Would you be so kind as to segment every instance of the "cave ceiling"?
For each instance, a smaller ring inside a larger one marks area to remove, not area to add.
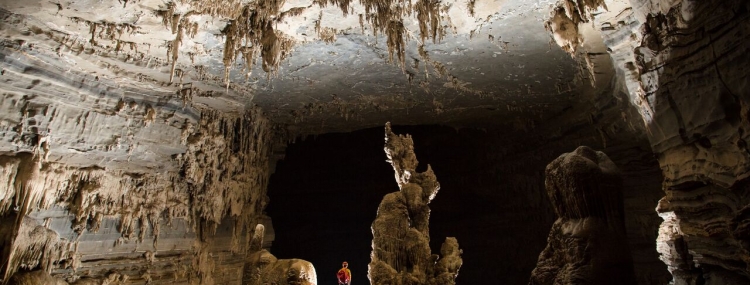
[[[229,112],[237,112],[254,104],[260,106],[270,120],[301,133],[319,133],[350,130],[381,125],[386,121],[403,124],[436,124],[477,125],[530,118],[541,120],[552,117],[576,102],[575,95],[588,85],[580,62],[556,46],[545,26],[554,0],[434,1],[401,1],[291,0],[287,1],[205,0],[84,0],[66,1],[30,0],[26,1],[2,1],[4,45],[15,47],[56,67],[60,73],[72,72],[84,74],[123,90],[156,96],[178,96],[188,103]],[[110,96],[126,96],[121,92]]]

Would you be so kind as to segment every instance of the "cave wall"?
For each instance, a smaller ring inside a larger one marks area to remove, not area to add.
[[[664,198],[660,200],[657,210],[663,219],[657,242],[661,258],[669,267],[677,284],[746,284],[750,278],[750,258],[748,254],[748,188],[747,178],[750,171],[750,153],[747,147],[750,114],[748,84],[750,43],[746,40],[750,32],[750,3],[746,1],[679,1],[632,0],[626,1],[605,1],[610,11],[596,16],[595,23],[601,30],[616,66],[624,72],[630,100],[638,109],[644,121],[651,146],[657,157],[665,179],[663,183]]]
[[[271,125],[259,109],[251,107],[220,111],[184,101],[183,93],[163,91],[147,82],[139,88],[122,84],[115,79],[75,71],[61,61],[50,59],[49,51],[23,47],[22,43],[5,41],[0,49],[1,74],[0,84],[0,214],[3,218],[2,281],[7,281],[15,271],[42,269],[70,282],[83,278],[108,279],[125,284],[164,284],[176,282],[186,284],[237,284],[241,282],[249,241],[256,224],[267,222],[269,217],[264,216],[272,140]],[[36,242],[41,229],[55,231],[56,237]]]

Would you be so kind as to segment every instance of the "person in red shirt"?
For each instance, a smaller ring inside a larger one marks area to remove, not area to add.
[[[348,268],[348,262],[344,261],[342,264],[342,268],[337,272],[338,284],[341,285],[351,285],[351,272]]]

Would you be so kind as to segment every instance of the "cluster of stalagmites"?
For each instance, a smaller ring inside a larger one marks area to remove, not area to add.
[[[385,151],[390,162],[394,169],[396,178],[400,191],[387,194],[379,206],[376,218],[372,225],[373,238],[371,260],[369,267],[368,277],[373,285],[396,284],[427,284],[442,285],[455,284],[455,279],[462,264],[461,251],[455,238],[447,237],[441,248],[442,257],[432,254],[429,245],[429,221],[430,209],[428,205],[438,192],[440,186],[429,164],[427,171],[420,173],[415,172],[418,163],[414,151],[413,142],[410,136],[397,135],[391,132],[390,124],[386,124]]]
[[[250,247],[252,233],[263,235],[263,227],[256,228],[263,218],[262,210],[267,202],[268,164],[271,136],[269,123],[256,108],[241,114],[227,114],[212,110],[204,110],[196,123],[187,123],[183,130],[184,153],[173,156],[176,169],[160,172],[130,172],[94,166],[81,168],[48,161],[38,153],[11,153],[0,156],[0,214],[3,220],[0,227],[2,263],[0,282],[14,282],[18,284],[55,284],[45,280],[63,279],[53,282],[94,282],[98,284],[117,284],[121,282],[149,282],[157,280],[206,284],[221,283],[228,278],[243,278],[229,273],[234,268],[242,271],[245,255],[260,252],[260,246]],[[76,237],[60,236],[49,228],[56,218],[46,211],[60,209],[73,218],[70,231]],[[113,252],[103,255],[90,245],[89,239],[95,242],[103,224],[115,225],[120,237],[101,246]],[[97,255],[101,258],[135,258],[137,266],[124,262],[103,266],[100,262],[88,261],[88,255]],[[301,271],[312,284],[316,282],[311,264],[302,262],[307,273]],[[129,254],[116,249],[125,245],[136,251]],[[221,223],[230,223],[223,227],[221,238],[215,234]],[[174,244],[166,247],[159,244],[160,237]],[[217,258],[240,264],[217,264]],[[161,251],[167,252],[166,256],[159,255]]]
[[[620,175],[616,166],[605,154],[586,147],[579,147],[574,152],[563,154],[548,165],[546,169],[545,187],[558,218],[553,225],[548,238],[548,245],[540,255],[536,268],[532,272],[529,285],[576,284],[636,284],[632,261],[626,237]]]

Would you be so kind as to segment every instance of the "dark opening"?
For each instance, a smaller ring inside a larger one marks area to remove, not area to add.
[[[571,151],[580,145],[588,145],[601,150],[595,136],[574,139],[558,138],[553,143],[540,137],[511,135],[501,130],[457,129],[439,126],[393,126],[395,134],[412,134],[421,172],[431,165],[442,187],[431,204],[430,231],[432,253],[438,254],[445,237],[456,237],[462,251],[463,264],[457,280],[457,284],[527,284],[540,252],[544,249],[549,231],[555,217],[544,187],[544,170],[547,164],[562,153]],[[383,196],[398,190],[393,171],[384,152],[384,129],[380,127],[348,133],[326,134],[308,138],[290,144],[270,180],[268,214],[273,219],[276,235],[271,251],[277,258],[300,258],[312,262],[316,269],[319,284],[336,284],[336,272],[344,261],[348,261],[355,285],[368,284],[367,266],[370,261],[372,236],[370,227]],[[661,273],[667,273],[655,250],[656,229],[660,220],[652,208],[663,194],[660,189],[661,176],[658,166],[647,146],[632,140],[626,145],[610,142],[610,148],[604,150],[623,171],[625,182],[626,225],[630,235],[636,271],[652,271],[658,266]],[[649,227],[645,228],[637,221],[649,219]]]
[[[459,284],[472,284],[491,280],[507,284],[521,284],[526,282],[539,254],[546,244],[546,236],[554,217],[541,189],[543,181],[540,176],[545,163],[541,163],[526,187],[511,189],[508,185],[517,180],[507,175],[518,176],[502,170],[503,164],[497,161],[503,156],[497,149],[501,147],[491,135],[483,131],[470,129],[457,130],[449,127],[429,126],[413,127],[393,126],[397,134],[411,134],[415,142],[415,151],[420,164],[418,171],[425,171],[428,163],[432,166],[442,187],[431,204],[430,232],[432,253],[439,254],[441,243],[449,236],[456,237],[463,252],[464,263],[458,277]],[[266,211],[273,219],[276,235],[271,252],[279,258],[301,258],[312,262],[316,268],[319,284],[336,284],[335,275],[343,261],[348,261],[353,275],[353,284],[368,284],[367,268],[370,258],[372,236],[370,226],[375,217],[379,203],[387,193],[398,191],[392,167],[385,161],[383,127],[342,134],[327,134],[309,138],[289,145],[284,160],[279,162],[270,182],[269,190],[270,202]]]

